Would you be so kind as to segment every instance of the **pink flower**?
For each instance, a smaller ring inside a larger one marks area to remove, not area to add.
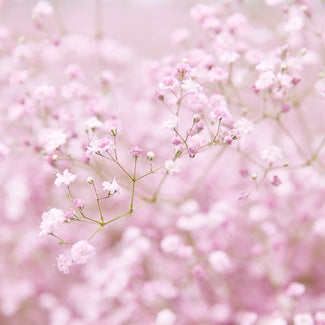
[[[177,64],[175,70],[176,68],[177,74],[180,74],[184,75],[189,72],[191,71],[191,66],[189,64],[187,59],[183,59],[182,62],[181,62]]]
[[[196,279],[200,280],[205,278],[206,276],[207,275],[205,269],[200,265],[198,264],[196,265],[192,268],[191,273]]]
[[[199,114],[194,114],[192,118],[193,122],[194,123],[198,123],[200,121],[201,117],[201,115]]]
[[[74,199],[73,202],[73,204],[76,208],[83,209],[85,205],[85,201],[81,199],[77,198],[79,199]]]
[[[70,273],[69,266],[72,264],[70,259],[68,259],[65,255],[61,254],[57,257],[57,264],[59,271],[60,271],[64,274],[68,274]]]
[[[116,133],[121,130],[121,124],[120,120],[119,120],[114,116],[113,116],[108,120],[104,123],[104,125],[105,129],[112,135],[114,136],[118,134]]]
[[[55,98],[56,94],[56,92],[55,87],[44,84],[45,85],[41,85],[35,88],[33,94],[33,98],[39,106],[46,106],[51,107]]]
[[[276,77],[276,80],[280,87],[281,87],[288,90],[294,86],[292,82],[293,81],[293,77],[285,73],[278,73]]]
[[[198,3],[191,9],[190,13],[191,17],[195,19],[196,21],[200,22],[204,21],[207,17],[215,15],[215,9],[211,6],[209,6],[205,4]]]
[[[272,185],[277,187],[282,184],[282,183],[280,179],[277,175],[274,175],[272,180],[271,183]]]
[[[194,158],[195,156],[198,152],[198,147],[195,145],[189,145],[188,148],[188,153],[191,158]]]
[[[208,99],[206,95],[204,93],[200,92],[198,93],[189,93],[184,99],[185,104],[191,109],[195,111],[201,111],[206,107],[208,103]]]
[[[74,210],[71,208],[69,209],[65,212],[64,217],[67,221],[69,221],[73,219],[74,219]]]
[[[243,30],[247,24],[247,20],[245,16],[243,14],[239,13],[236,13],[228,17],[226,23],[228,27],[231,32],[234,32],[238,30]]]
[[[113,142],[111,139],[107,138],[104,138],[100,139],[95,139],[91,141],[90,142],[86,152],[89,154],[98,154],[96,153],[105,154],[107,151],[110,152],[113,150]]]
[[[225,118],[229,118],[230,117],[230,113],[226,105],[221,105],[217,107],[212,111],[210,112],[209,117],[213,120],[220,120]]]
[[[53,14],[53,7],[50,2],[41,0],[36,4],[32,10],[32,18],[38,28],[42,27],[45,23],[49,21],[50,18]]]
[[[100,75],[99,79],[102,85],[102,86],[107,87],[112,85],[116,78],[115,77],[113,73],[109,70],[102,70],[100,74]]]
[[[72,79],[78,79],[82,77],[82,71],[79,65],[73,64],[69,64],[64,71],[64,73]]]
[[[56,174],[55,186],[59,187],[63,184],[67,186],[68,186],[74,182],[77,176],[71,173],[66,169],[63,172],[63,174],[59,173]]]
[[[183,43],[183,42],[187,41],[190,37],[190,33],[188,29],[186,28],[180,28],[172,32],[171,39],[172,43],[177,44]]]
[[[227,80],[229,76],[229,72],[226,70],[222,68],[218,67],[213,67],[209,72],[208,74],[209,78],[209,82],[213,83],[214,82],[222,82]]]
[[[138,146],[133,146],[130,151],[130,154],[135,157],[136,157],[140,156],[142,152],[142,148]]]
[[[258,80],[256,81],[255,86],[258,91],[267,89],[271,87],[274,83],[275,79],[275,75],[274,75],[273,71],[266,71],[261,73]]]
[[[211,16],[207,17],[206,17],[201,24],[202,28],[205,30],[209,30],[217,32],[217,33],[221,31],[222,29],[222,25],[219,19],[215,17]]]
[[[17,85],[22,84],[28,79],[28,72],[25,70],[18,70],[13,72],[10,79],[10,83],[13,85]]]
[[[61,86],[61,97],[67,100],[74,98],[87,98],[88,96],[88,90],[79,80],[73,79],[73,80]],[[89,106],[95,106],[100,104],[95,100],[90,100],[89,102]]]
[[[88,263],[91,257],[95,254],[95,250],[93,246],[89,244],[89,242],[85,240],[81,240],[72,246],[71,251],[72,261],[78,264],[83,264]]]
[[[51,233],[58,228],[58,226],[64,223],[65,219],[63,211],[59,209],[53,208],[52,208],[48,211],[43,213],[42,216],[42,221],[40,225],[41,231],[38,236],[43,236]]]
[[[178,90],[179,86],[179,82],[176,78],[171,76],[167,76],[160,84],[159,82],[158,88],[160,95],[165,95],[170,92],[174,91],[174,92]]]
[[[284,113],[289,111],[293,108],[292,107],[291,105],[287,103],[283,103],[281,107],[282,112],[284,112]]]

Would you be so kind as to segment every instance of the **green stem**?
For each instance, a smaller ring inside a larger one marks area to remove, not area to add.
[[[103,227],[103,225],[101,225],[88,239],[89,242]]]
[[[133,211],[133,207],[135,191],[135,184],[137,180],[136,179],[136,175],[137,161],[137,157],[134,157],[134,168],[132,180],[132,188],[131,197],[130,208],[130,212],[132,212]]]
[[[95,185],[93,181],[92,184],[95,194],[97,205],[100,216],[101,224],[105,223],[104,222],[104,220],[100,204],[100,198],[99,198],[97,190]]]
[[[129,211],[121,215],[115,217],[109,220],[102,225],[104,226],[121,218],[125,216],[131,215],[132,211],[130,209]]]

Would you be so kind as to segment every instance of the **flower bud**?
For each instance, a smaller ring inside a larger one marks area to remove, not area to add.
[[[147,158],[150,162],[151,161],[155,158],[155,153],[153,151],[149,151],[148,153],[147,151]]]
[[[87,179],[87,182],[90,184],[94,184],[94,179],[93,178],[89,176]]]

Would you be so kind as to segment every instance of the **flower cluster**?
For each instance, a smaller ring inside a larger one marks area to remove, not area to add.
[[[321,0],[209,1],[142,3],[141,18],[137,19],[137,5],[128,0],[126,4],[80,0],[81,6],[69,1],[21,1],[17,3],[0,0],[0,88],[2,96],[0,108],[0,165],[2,226],[0,230],[1,267],[0,302],[0,323],[66,325],[98,324],[167,325],[227,324],[244,325],[325,325],[324,281],[325,201],[325,155],[324,110],[325,88],[323,19],[325,6]],[[119,31],[119,40],[113,39],[113,31]],[[124,35],[125,31],[133,29],[132,37]],[[162,29],[161,16],[167,22]]]

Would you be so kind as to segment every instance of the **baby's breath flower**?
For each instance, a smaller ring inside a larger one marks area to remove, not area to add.
[[[59,187],[60,186],[63,184],[67,186],[74,182],[77,176],[71,173],[66,169],[63,172],[63,174],[59,173],[56,174],[55,186]]]

